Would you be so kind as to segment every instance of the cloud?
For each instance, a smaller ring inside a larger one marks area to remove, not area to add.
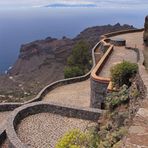
[[[132,7],[141,8],[147,8],[148,6],[148,0],[0,0],[0,8],[5,7],[33,7],[48,6],[46,5],[53,7],[59,6],[64,7],[65,6],[74,7],[72,6],[79,7],[77,6],[85,7],[87,6],[92,7],[96,6],[100,8],[134,8]]]

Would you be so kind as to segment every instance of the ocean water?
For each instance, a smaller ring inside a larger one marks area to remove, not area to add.
[[[139,28],[143,27],[144,21],[144,17],[148,14],[148,10],[145,8],[126,8],[122,9],[118,8],[108,8],[110,9],[93,7],[77,8],[75,7],[71,8],[65,7],[67,8],[63,8],[55,7],[57,8],[39,7],[35,7],[33,8],[10,8],[0,9],[0,73],[4,73],[8,68],[14,64],[18,56],[21,45],[34,40],[43,39],[49,36],[58,38],[62,38],[64,36],[71,38],[75,37],[81,31],[88,27],[102,25],[111,24],[115,24],[118,22],[122,24],[129,24]]]

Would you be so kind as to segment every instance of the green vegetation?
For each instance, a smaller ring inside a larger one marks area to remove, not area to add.
[[[83,132],[77,129],[73,129],[75,130],[72,130],[65,134],[58,142],[56,146],[56,148],[92,148],[90,147],[94,148],[98,148],[98,141],[99,143],[98,135],[93,131],[91,131]]]
[[[132,85],[131,84],[130,79],[135,76],[135,75],[138,71],[138,65],[134,63],[131,63],[127,61],[123,61],[123,62],[116,65],[111,68],[111,79],[114,85],[114,86],[119,87],[120,87],[124,84],[126,84],[128,86]]]
[[[131,122],[132,116],[133,114],[134,116],[135,109],[132,105],[136,104],[140,93],[138,89],[139,89],[136,82],[137,78],[135,77],[137,72],[138,72],[138,68],[137,64],[135,64],[125,61],[123,61],[123,62],[114,66],[111,70],[112,80],[115,86],[117,86],[117,90],[119,91],[115,92],[108,93],[105,102],[105,108],[107,111],[100,117],[98,126],[98,130],[94,130],[93,132],[88,131],[86,132],[82,132],[78,130],[73,130],[64,135],[64,137],[60,139],[56,147],[57,148],[116,148],[121,147],[122,144],[121,139],[127,134],[127,130]]]
[[[127,132],[127,130],[125,128],[121,127],[121,128],[114,130],[110,131],[112,130],[107,130],[103,129],[101,130],[100,135],[101,138],[100,143],[98,148],[111,148],[115,147],[113,148],[117,147],[117,143],[118,145],[120,141]]]
[[[91,67],[91,57],[89,51],[89,46],[83,41],[79,41],[81,42],[78,42],[75,46],[72,51],[72,53],[68,59],[67,61],[67,65],[68,65],[64,70],[64,74],[65,78],[69,78],[78,76],[83,75],[89,71]]]
[[[81,69],[77,66],[73,67],[75,66],[71,67],[65,67],[64,71],[65,77],[65,78],[69,78],[83,75],[83,73],[82,69]]]
[[[128,86],[124,85],[121,87],[120,88],[118,92],[113,92],[106,97],[106,108],[110,110],[113,110],[117,107],[123,104],[128,103],[129,99],[129,91]]]

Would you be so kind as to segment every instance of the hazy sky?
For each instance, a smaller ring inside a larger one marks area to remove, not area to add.
[[[72,5],[70,6],[79,5],[95,5],[97,7],[108,7],[112,8],[116,7],[123,8],[131,8],[135,7],[142,8],[148,8],[148,0],[0,0],[0,8],[11,7],[32,7],[41,6],[60,3],[61,4]]]

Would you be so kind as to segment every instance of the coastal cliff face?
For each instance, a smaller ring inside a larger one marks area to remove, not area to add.
[[[18,58],[16,62],[13,66],[11,70],[9,70],[7,75],[0,76],[0,102],[16,101],[20,101],[22,102],[33,97],[34,96],[44,87],[54,81],[65,78],[64,77],[63,71],[68,57],[71,53],[72,49],[76,43],[80,41],[80,40],[84,40],[88,42],[90,47],[90,54],[91,52],[91,48],[98,42],[101,35],[107,33],[115,31],[123,30],[128,29],[134,29],[134,27],[133,26],[125,25],[121,26],[118,22],[118,24],[112,26],[112,25],[101,26],[91,27],[86,29],[73,39],[70,39],[66,37],[64,37],[61,39],[57,39],[49,37],[43,40],[38,40],[21,46],[20,53]]]

